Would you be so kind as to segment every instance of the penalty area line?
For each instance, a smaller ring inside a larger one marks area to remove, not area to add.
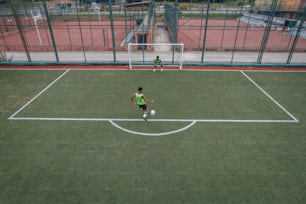
[[[14,119],[15,116],[23,110],[35,100],[45,92],[58,81],[71,70],[68,69],[57,78],[54,80],[46,87],[30,100],[14,113],[8,118],[10,119]]]
[[[174,130],[162,132],[153,133],[136,131],[125,128],[117,124],[116,122],[144,122],[143,119],[137,119],[109,118],[48,118],[28,117],[13,117],[8,119],[13,120],[19,120],[52,121],[93,121],[97,122],[102,121],[111,123],[113,126],[121,130],[130,134],[132,134],[144,136],[165,136],[178,133],[186,130],[192,127],[194,124],[199,123],[255,123],[298,123],[298,121],[292,120],[235,120],[215,119],[205,119],[200,120],[186,119],[151,119],[147,122],[144,123],[157,122],[189,122],[189,124],[181,128]]]
[[[244,76],[254,85],[266,96],[275,104],[291,118],[296,122],[299,122],[299,120],[284,107],[278,102],[270,95],[260,86],[250,77],[243,71],[240,71],[243,76]]]
[[[148,122],[197,122],[202,123],[200,122],[207,123],[258,123],[299,123],[299,121],[293,120],[251,120],[245,119],[247,120],[237,119],[149,119]],[[11,120],[18,120],[49,121],[97,121],[101,121],[130,122],[142,122],[145,120],[141,119],[117,118],[62,118],[42,117],[12,117],[8,119]]]

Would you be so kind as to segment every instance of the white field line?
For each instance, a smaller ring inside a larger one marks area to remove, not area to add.
[[[299,122],[299,120],[292,114],[287,110],[279,103],[271,96],[262,88],[252,79],[243,71],[239,71],[252,83],[262,92],[271,100],[282,110],[290,117],[296,122]]]
[[[109,118],[47,118],[25,117],[20,117],[18,118],[11,118],[11,120],[38,120],[43,121],[41,120],[48,121],[102,121],[106,121],[110,122],[113,126],[121,130],[130,134],[132,134],[144,136],[155,136],[153,137],[161,136],[165,136],[182,132],[188,129],[198,122],[226,123],[295,123],[298,121],[290,120],[234,120],[214,119],[197,120],[191,119],[149,119],[148,123],[153,122],[189,122],[191,123],[179,129],[174,130],[170,131],[155,133],[144,132],[134,131],[123,127],[114,122],[117,121],[124,121],[128,122],[131,121],[144,122],[143,119],[137,119]]]
[[[40,92],[24,105],[13,114],[9,117],[9,119],[13,119],[16,115],[24,109],[35,100],[47,90],[59,80],[67,73],[69,72],[69,69],[67,70],[56,79],[53,81],[45,88]]]
[[[117,128],[128,133],[133,134],[147,136],[164,136],[168,135],[173,134],[184,131],[192,126],[197,122],[195,121],[193,121],[188,125],[182,128],[176,130],[164,132],[156,133],[150,133],[134,131],[124,128],[121,126],[120,126],[113,121],[114,120],[109,120],[110,123]]]
[[[115,127],[123,131],[133,134],[141,135],[146,136],[163,136],[177,133],[185,130],[193,126],[195,123],[199,122],[210,123],[208,122],[217,123],[298,123],[299,121],[288,111],[282,106],[265,91],[255,82],[247,75],[243,71],[239,71],[250,81],[259,89],[271,100],[280,108],[290,116],[294,120],[251,120],[229,119],[149,119],[149,122],[191,122],[186,126],[176,130],[166,132],[156,133],[149,133],[133,131],[122,127],[115,123],[114,121],[118,122],[121,121],[129,122],[130,121],[143,122],[143,119],[114,118],[62,118],[40,117],[14,117],[31,103],[46,91],[59,80],[67,73],[68,73],[69,69],[65,71],[65,72],[52,82],[44,89],[8,118],[10,120],[25,120],[48,121],[107,121],[111,123]]]
[[[299,121],[291,120],[250,120],[230,119],[149,119],[148,122],[197,122],[202,123],[200,122],[207,123],[211,122],[218,123],[269,123],[296,123]],[[13,120],[26,120],[47,121],[95,121],[97,122],[102,121],[131,122],[142,122],[145,120],[141,119],[117,118],[67,118],[37,117],[14,117],[8,119]]]

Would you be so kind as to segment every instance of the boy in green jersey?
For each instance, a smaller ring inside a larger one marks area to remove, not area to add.
[[[147,103],[153,103],[154,101],[152,98],[151,100],[146,98],[142,92],[143,88],[141,87],[139,87],[138,90],[139,91],[135,93],[131,96],[131,100],[132,104],[136,105],[137,104],[143,111],[143,118],[146,122],[147,120],[147,116],[149,112],[149,107],[148,109]]]
[[[160,65],[161,69],[161,73],[163,70],[163,65],[161,60],[158,55],[154,60],[154,67],[153,71],[154,73],[157,66],[158,65]]]

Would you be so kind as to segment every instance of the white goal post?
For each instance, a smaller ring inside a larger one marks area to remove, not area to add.
[[[178,44],[172,43],[128,43],[128,54],[129,68],[132,69],[134,65],[135,66],[152,66],[153,68],[153,62],[156,57],[159,56],[162,61],[164,67],[171,66],[176,66],[180,69],[182,69],[183,64],[184,44],[182,43]]]

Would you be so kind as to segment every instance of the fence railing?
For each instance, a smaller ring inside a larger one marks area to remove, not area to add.
[[[184,64],[220,64],[267,65],[271,64],[284,65],[306,65],[306,37],[305,10],[287,11],[278,12],[274,6],[277,0],[273,0],[270,6],[270,10],[261,11],[250,8],[246,10],[243,4],[236,8],[217,8],[211,5],[211,1],[191,4],[187,8],[185,3],[183,8],[179,3],[155,5],[147,1],[118,5],[99,4],[91,5],[71,4],[64,7],[42,0],[28,3],[8,1],[0,6],[0,50],[10,61],[2,57],[0,64],[15,63],[21,64],[40,63],[54,63],[58,64],[75,63],[128,64],[127,42],[144,43],[184,43]],[[163,22],[167,27],[160,29],[156,19],[156,9],[159,13],[158,20]],[[140,23],[139,19],[146,19],[146,29],[137,29]],[[169,42],[163,40],[169,37]]]

